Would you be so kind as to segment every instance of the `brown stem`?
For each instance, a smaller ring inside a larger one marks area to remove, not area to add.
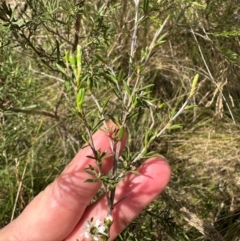
[[[72,50],[72,52],[75,52],[76,51],[79,40],[80,23],[81,21],[82,12],[82,8],[84,4],[84,1],[86,0],[76,0],[76,1],[75,5],[77,9],[75,25],[74,24],[75,31],[74,36],[74,40]]]

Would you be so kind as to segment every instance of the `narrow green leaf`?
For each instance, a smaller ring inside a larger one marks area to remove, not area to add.
[[[182,128],[182,125],[178,124],[174,124],[176,125],[171,125],[166,129],[170,130]]]
[[[57,69],[64,74],[66,74],[66,70],[61,66],[58,64],[56,64]]]
[[[149,0],[144,0],[143,3],[143,11],[146,12],[148,11],[149,7]]]
[[[163,43],[167,41],[162,39],[164,39],[164,37],[169,33],[165,33],[163,34],[159,37],[157,41],[157,45],[161,45]]]
[[[123,137],[125,132],[126,132],[126,128],[123,126],[122,125],[118,131],[117,137],[117,141],[121,141]]]
[[[141,175],[141,173],[135,170],[131,170],[126,173],[126,174],[130,173],[138,175]]]
[[[112,86],[114,94],[119,98],[117,99],[121,99],[121,95],[118,89],[115,85]]]
[[[128,95],[129,97],[131,94],[131,90],[126,81],[123,80],[124,88],[124,89]]]
[[[81,135],[81,137],[85,143],[88,143],[88,137],[83,135]],[[82,148],[89,146],[87,145]]]
[[[196,105],[188,105],[183,109],[186,110],[192,109],[198,106]]]
[[[69,61],[69,62],[74,69],[76,65],[76,59],[74,55],[70,54],[68,59]]]
[[[83,182],[88,183],[95,183],[100,181],[97,179],[87,179]]]
[[[88,77],[87,80],[87,86],[89,91],[92,92],[93,84],[93,78],[92,77]],[[83,81],[83,80],[82,79],[82,81]]]
[[[101,157],[99,157],[103,160],[109,158],[107,157],[111,157],[114,155],[111,153],[102,153]]]
[[[160,113],[156,113],[157,117],[159,121],[162,121],[162,117]]]
[[[102,107],[103,111],[105,109],[110,99],[110,97],[106,99]]]
[[[149,151],[151,152],[147,152],[144,156],[144,158],[156,157],[160,156],[162,155],[160,155],[155,151]]]
[[[139,115],[139,111],[137,110],[133,110],[131,114],[130,112],[127,116],[126,120],[130,120],[132,118],[137,117],[135,116]]]
[[[137,90],[136,92],[141,92],[141,91],[149,88],[154,86],[154,84],[150,84],[148,85],[147,85]]]
[[[69,51],[65,50],[65,52],[64,57],[65,61],[69,63]]]
[[[101,62],[105,64],[106,62],[100,55],[96,54],[95,57]]]
[[[82,112],[82,107],[85,95],[85,89],[84,88],[80,88],[77,95],[77,108],[79,112]]]
[[[81,66],[82,60],[82,50],[80,45],[77,45],[77,52],[76,56],[77,64],[79,65],[80,64]]]
[[[104,119],[102,119],[92,128],[92,132],[94,132],[98,130],[101,125],[102,127],[102,123],[104,122]]]
[[[159,110],[160,109],[163,108],[167,106],[166,103],[162,103],[158,105]]]
[[[77,45],[77,52],[76,57],[77,67],[76,65],[77,70],[77,74],[76,78],[78,85],[80,80],[81,75],[82,65],[81,67],[82,63],[82,53],[81,46],[79,45]]]
[[[146,130],[144,140],[144,145],[147,146],[148,146],[149,138],[150,140],[150,130]]]
[[[191,89],[189,96],[191,99],[195,93],[196,88],[199,76],[199,74],[196,74],[192,82]]]
[[[87,155],[86,157],[90,159],[95,159],[93,160],[97,159],[93,156]]]
[[[109,115],[110,120],[114,122],[118,127],[119,125],[119,123],[115,117],[109,114],[108,117]]]

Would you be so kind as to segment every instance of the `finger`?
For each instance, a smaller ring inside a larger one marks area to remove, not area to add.
[[[141,175],[130,174],[123,179],[116,187],[115,203],[117,203],[114,208],[113,213],[112,213],[114,221],[110,231],[110,240],[114,240],[140,213],[148,204],[152,201],[163,191],[170,179],[171,174],[171,170],[167,162],[163,159],[158,157],[154,157],[149,159],[139,167],[138,171]],[[85,221],[94,218],[94,220],[99,219],[103,220],[107,215],[107,210],[108,210],[106,198],[103,197],[89,207],[88,207],[81,220],[71,234],[65,241],[76,241],[77,239],[81,241],[85,239],[83,235],[86,230],[84,226]]]
[[[10,234],[11,240],[32,241],[40,241],[44,240],[49,241],[59,241],[64,239],[69,234],[80,219],[87,206],[101,186],[101,182],[92,183],[84,182],[88,179],[93,179],[92,175],[88,174],[85,170],[89,165],[96,167],[96,161],[85,156],[94,156],[90,147],[86,147],[81,150],[55,181],[36,197],[33,200],[25,209],[21,215],[4,229],[0,231],[0,240],[7,241]],[[96,151],[97,150],[101,149],[102,152],[107,151],[107,153],[111,153],[110,141],[107,133],[99,129],[93,136],[93,140]],[[102,164],[102,170],[105,174],[112,168],[112,157],[108,157]],[[121,151],[122,151],[127,139],[127,134],[122,138]],[[113,127],[113,123],[108,123],[109,127]]]

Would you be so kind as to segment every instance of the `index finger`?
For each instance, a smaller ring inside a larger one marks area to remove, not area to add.
[[[101,186],[100,182],[91,183],[85,182],[87,179],[91,179],[94,177],[84,170],[91,165],[92,167],[96,167],[96,161],[86,156],[93,156],[92,149],[88,146],[80,150],[76,156],[55,181],[51,184],[42,192],[37,196],[33,200],[25,209],[21,215],[6,227],[0,231],[0,240],[9,241],[7,240],[32,241],[40,241],[44,240],[53,241],[59,241],[64,239],[73,229],[80,219],[87,206]],[[106,151],[108,154],[112,153],[108,134],[102,130],[98,130],[93,136],[94,145],[96,150]],[[103,162],[101,167],[103,172],[106,173],[111,169],[113,162],[112,157],[108,157]],[[127,134],[125,134],[121,141],[121,152],[123,149],[127,140]],[[107,124],[114,127],[112,123]]]

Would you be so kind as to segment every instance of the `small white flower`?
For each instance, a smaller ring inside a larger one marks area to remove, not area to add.
[[[106,221],[110,221],[113,222],[113,218],[111,214],[108,214],[105,219]]]
[[[112,215],[108,214],[104,220],[104,224],[109,228],[110,228],[113,222],[113,218]]]
[[[91,222],[87,220],[85,223],[85,224],[87,231],[83,234],[86,239],[91,238],[95,241],[100,241],[102,235],[107,236],[107,234],[105,232],[107,228],[108,227],[104,224],[102,222],[100,219],[97,219],[94,224],[92,220],[91,221]]]

